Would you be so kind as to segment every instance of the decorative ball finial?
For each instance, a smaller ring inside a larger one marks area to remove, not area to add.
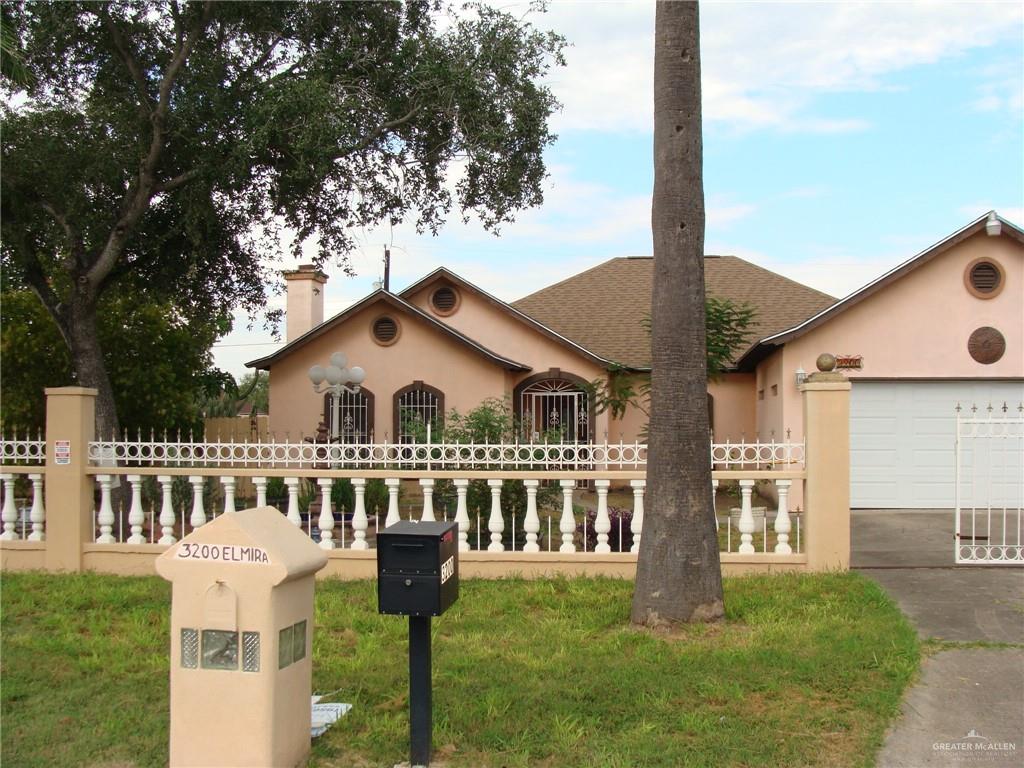
[[[820,372],[831,372],[835,370],[837,362],[835,356],[829,353],[824,353],[819,355],[816,361],[816,366]]]

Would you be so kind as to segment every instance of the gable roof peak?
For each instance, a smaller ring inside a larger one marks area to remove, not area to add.
[[[394,308],[409,315],[420,319],[444,334],[469,347],[487,359],[510,370],[523,371],[532,370],[529,366],[506,357],[497,353],[420,309],[402,297],[382,288],[374,291],[322,323],[269,355],[246,363],[248,368],[266,369],[286,355],[343,322],[361,309],[378,300],[382,300]]]
[[[800,322],[763,338],[742,356],[738,363],[743,368],[751,368],[772,349],[802,335],[855,305],[892,283],[962,242],[984,231],[990,236],[1006,236],[1024,245],[1024,229],[1001,216],[994,210],[990,210],[977,218],[858,289]],[[990,226],[994,222],[998,222],[998,228]]]

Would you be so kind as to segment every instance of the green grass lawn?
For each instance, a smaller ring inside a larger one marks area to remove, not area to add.
[[[918,668],[920,650],[915,634],[880,588],[856,574],[732,578],[725,581],[727,620],[716,626],[694,626],[667,637],[633,629],[627,624],[632,583],[607,579],[464,581],[460,601],[434,623],[434,741],[438,766],[869,766],[905,689]],[[155,766],[166,765],[170,585],[158,579],[78,575],[4,574],[2,582],[2,728],[0,758],[4,766]],[[326,581],[318,584],[314,663],[314,691],[342,691],[330,700],[351,701],[355,709],[314,744],[310,766],[391,766],[408,758],[406,620],[376,614],[375,583]]]

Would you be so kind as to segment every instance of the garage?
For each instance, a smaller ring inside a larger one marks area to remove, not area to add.
[[[850,404],[851,456],[851,506],[855,508],[953,508],[955,492],[954,471],[955,464],[954,445],[957,403],[967,410],[975,403],[979,409],[1002,408],[1004,402],[1014,411],[1024,399],[1024,381],[975,380],[971,381],[853,381]],[[1019,447],[1010,452],[967,454],[962,459],[963,477],[985,478],[995,464],[1008,466],[1021,461]],[[979,489],[977,499],[966,499],[967,504],[977,500],[979,505],[984,503]]]

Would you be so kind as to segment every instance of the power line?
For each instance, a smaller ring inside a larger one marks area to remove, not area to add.
[[[211,346],[215,347],[244,347],[261,346],[276,345],[283,342],[271,341],[267,342],[239,343],[224,344],[220,343],[216,343]]]

